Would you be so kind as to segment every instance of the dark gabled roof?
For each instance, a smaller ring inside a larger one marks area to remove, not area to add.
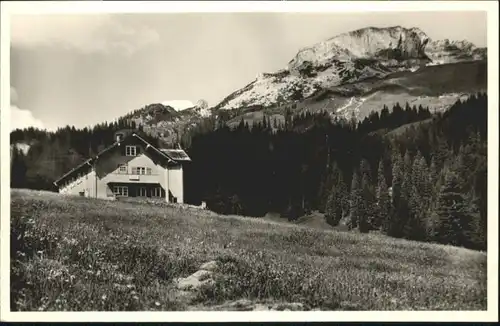
[[[56,187],[58,183],[69,176],[78,171],[87,165],[91,166],[93,162],[95,162],[101,155],[117,146],[126,139],[130,137],[135,137],[145,144],[146,148],[151,148],[161,155],[162,157],[166,158],[169,162],[186,161],[185,159],[176,159],[172,157],[167,153],[159,149],[152,145],[144,139],[134,132],[128,135],[123,139],[119,142],[117,141],[100,152],[92,158],[88,159],[65,174],[53,182]],[[190,161],[189,156],[188,159]],[[183,152],[185,151],[180,150]],[[187,158],[187,153],[186,156]]]

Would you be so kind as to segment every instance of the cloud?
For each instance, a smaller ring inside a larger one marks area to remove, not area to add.
[[[15,105],[11,105],[11,109],[10,113],[11,117],[11,131],[17,129],[21,129],[31,127],[42,129],[46,129],[42,121],[34,117],[31,111],[21,109]]]
[[[16,104],[18,100],[18,96],[17,92],[15,88],[11,87],[10,90],[10,109],[11,131],[17,129],[21,129],[31,127],[42,129],[46,129],[42,121],[34,117],[31,111],[27,110],[20,109]]]
[[[120,21],[118,17],[105,14],[86,15],[66,14],[64,15],[23,15],[13,16],[11,20],[11,42],[13,46],[25,47],[48,46],[56,46],[75,50],[86,53],[120,53],[129,55],[144,47],[159,42],[159,34],[154,30],[146,26],[126,24]]]
[[[194,107],[194,105],[191,101],[187,100],[172,100],[168,101],[165,101],[161,103],[166,106],[170,106],[178,111],[184,110],[185,109]]]
[[[10,90],[10,101],[11,105],[14,104],[16,104],[18,99],[18,95],[16,90],[14,89],[16,88],[11,87]]]

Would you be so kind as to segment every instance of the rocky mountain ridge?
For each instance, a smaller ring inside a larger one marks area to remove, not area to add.
[[[122,117],[134,122],[136,126],[141,126],[143,131],[162,140],[166,143],[170,143],[177,142],[180,134],[185,130],[195,126],[204,118],[211,115],[209,108],[197,105],[191,108],[181,110],[177,110],[170,106],[159,103],[154,103],[145,106]]]
[[[472,93],[486,90],[486,49],[477,47],[469,41],[431,40],[421,29],[396,26],[385,28],[369,27],[341,34],[300,50],[289,62],[287,68],[271,73],[260,73],[254,81],[229,95],[212,108],[200,105],[181,111],[159,104],[151,104],[128,115],[137,125],[142,125],[145,131],[169,142],[176,141],[180,132],[193,128],[205,118],[224,114],[234,121],[240,121],[242,117],[250,123],[264,114],[278,119],[282,118],[285,108],[292,106],[297,111],[306,109],[311,111],[326,110],[332,114],[361,119],[373,110],[381,109],[384,104],[391,106],[397,102],[426,106],[443,111],[458,99],[465,98]]]
[[[301,49],[289,63],[287,68],[274,73],[261,74],[253,82],[231,94],[215,107],[219,109],[233,109],[246,106],[260,105],[266,107],[277,105],[283,102],[299,101],[312,96],[319,91],[344,84],[350,84],[372,78],[382,78],[399,71],[415,71],[427,65],[438,65],[465,61],[484,60],[486,56],[486,49],[479,48],[467,41],[431,40],[424,32],[417,28],[404,28],[400,26],[385,28],[378,28],[370,27],[350,32],[344,33],[309,47]]]

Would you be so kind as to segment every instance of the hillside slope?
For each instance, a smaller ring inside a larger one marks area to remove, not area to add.
[[[397,103],[427,107],[432,111],[442,111],[447,109],[459,99],[463,100],[478,92],[487,92],[487,65],[486,60],[479,61],[463,62],[423,67],[414,72],[404,71],[390,74],[383,78],[374,78],[355,83],[346,84],[322,90],[304,100],[275,107],[265,108],[261,107],[235,110],[234,118],[228,123],[234,127],[243,118],[246,122],[261,121],[264,114],[271,118],[283,121],[285,108],[291,108],[293,113],[326,111],[333,115],[337,115],[347,118],[355,117],[361,121],[373,111],[381,111],[384,105],[390,108]]]
[[[13,311],[95,310],[237,310],[244,306],[241,301],[265,304],[288,302],[304,309],[343,310],[486,310],[486,254],[454,247],[412,242],[379,236],[325,231],[234,216],[219,216],[209,212],[175,206],[105,201],[78,197],[70,198],[51,193],[22,190],[12,190],[11,205],[12,277],[11,275]],[[194,293],[177,290],[179,279],[194,274],[210,277],[210,282],[190,280],[199,287]],[[209,273],[196,272],[201,264],[210,261],[214,269]]]

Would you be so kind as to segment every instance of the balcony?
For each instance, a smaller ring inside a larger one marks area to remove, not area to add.
[[[120,173],[110,173],[105,178],[107,182],[122,183],[148,183],[155,184],[160,183],[163,179],[163,175],[159,174],[142,174]]]

